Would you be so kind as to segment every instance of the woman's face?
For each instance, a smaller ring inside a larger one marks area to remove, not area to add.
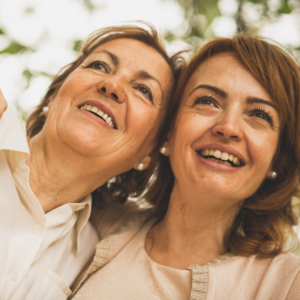
[[[113,40],[103,44],[96,48],[75,71],[69,75],[60,89],[51,99],[51,108],[44,129],[47,141],[61,142],[84,156],[92,158],[104,158],[118,163],[121,172],[130,169],[137,162],[149,154],[153,146],[154,140],[164,115],[173,83],[173,79],[171,69],[163,57],[153,48],[139,41],[132,39],[123,38]]]
[[[273,170],[272,165],[272,160],[276,151],[279,137],[279,115],[273,101],[262,85],[232,53],[222,53],[211,57],[199,66],[189,80],[181,99],[181,104],[173,130],[169,133],[170,159],[175,178],[175,182],[186,191],[192,191],[196,194],[200,195],[205,193],[219,199],[221,198],[229,200],[229,204],[237,203],[253,194],[267,176],[269,171]]]

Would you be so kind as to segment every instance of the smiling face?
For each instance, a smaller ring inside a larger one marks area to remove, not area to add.
[[[60,89],[51,99],[51,108],[43,130],[46,135],[46,140],[60,142],[82,155],[92,158],[104,158],[110,160],[119,166],[121,172],[128,170],[137,162],[150,154],[157,132],[165,113],[173,83],[173,77],[170,67],[163,57],[153,48],[137,40],[121,38],[104,43],[98,47],[84,60],[82,64],[69,75]]]
[[[188,81],[181,99],[181,105],[173,129],[169,135],[170,159],[175,178],[175,183],[184,191],[191,191],[195,194],[208,195],[217,199],[226,200],[229,205],[238,203],[250,196],[256,191],[272,169],[272,160],[276,151],[279,137],[279,116],[272,100],[264,88],[240,61],[231,53],[222,53],[213,56],[201,64]]]

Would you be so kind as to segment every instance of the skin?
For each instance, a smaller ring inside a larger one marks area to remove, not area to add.
[[[77,202],[114,176],[129,170],[142,161],[147,165],[157,131],[165,113],[167,102],[173,83],[171,69],[162,56],[153,48],[141,42],[131,39],[116,39],[99,46],[94,51],[77,69],[70,74],[62,86],[51,99],[47,119],[42,131],[30,140],[29,144],[31,155],[26,162],[30,169],[30,186],[40,202],[45,213],[65,203]],[[92,114],[78,109],[88,101],[99,103],[113,114],[117,128],[113,129],[100,119]],[[151,76],[141,76],[141,72],[146,72]],[[150,90],[154,97],[149,97]]]
[[[175,176],[174,188],[171,194],[169,208],[163,220],[151,229],[146,240],[146,249],[154,261],[161,264],[180,269],[185,269],[195,263],[202,264],[227,252],[223,242],[231,227],[234,219],[245,199],[254,193],[272,170],[272,160],[276,152],[279,136],[279,116],[271,98],[262,85],[232,53],[221,53],[213,56],[199,66],[189,80],[183,94],[180,107],[174,127],[169,134],[168,145],[171,165]],[[208,148],[236,154],[242,161],[242,165],[237,168],[216,163],[201,157],[196,150]],[[269,123],[267,112],[272,118],[272,124]],[[267,101],[261,104],[261,100]],[[263,108],[264,112],[258,110]]]

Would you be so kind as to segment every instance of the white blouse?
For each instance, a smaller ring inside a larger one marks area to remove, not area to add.
[[[31,190],[29,183],[29,169],[25,164],[25,159],[29,157],[29,150],[23,125],[13,109],[8,109],[3,115],[0,121],[0,236],[1,240],[0,247],[0,290],[1,300],[62,300],[67,298],[71,293],[70,287],[78,274],[94,253],[95,245],[98,241],[98,236],[94,228],[88,221],[91,211],[91,199],[90,195],[78,203],[71,203],[63,205],[45,214],[38,200]]]

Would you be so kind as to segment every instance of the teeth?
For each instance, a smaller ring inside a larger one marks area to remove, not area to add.
[[[228,159],[228,153],[225,153],[225,152],[221,154],[221,158],[223,161],[227,161]]]
[[[202,156],[206,157],[206,159],[216,162],[227,165],[227,166],[231,166],[233,165],[229,162],[232,162],[234,166],[240,166],[241,164],[240,160],[236,157],[233,155],[226,152],[222,152],[219,150],[207,149],[203,149],[205,150],[201,150],[200,153]]]
[[[91,111],[97,113],[98,111],[97,107],[93,107],[92,106]]]
[[[221,158],[221,151],[217,150],[214,152],[214,157],[219,158]]]
[[[84,110],[93,112],[100,116],[101,118],[105,120],[105,121],[111,128],[115,128],[115,126],[111,118],[106,114],[102,111],[97,108],[97,107],[89,105],[85,105],[79,108],[82,110]]]

